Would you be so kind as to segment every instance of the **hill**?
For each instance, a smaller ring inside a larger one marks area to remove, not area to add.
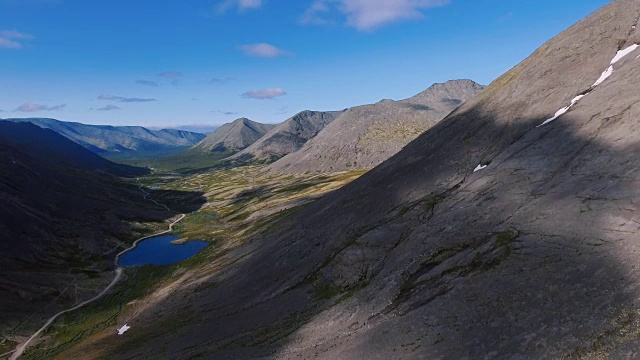
[[[222,125],[189,150],[200,152],[216,154],[223,154],[230,155],[244,149],[257,141],[261,138],[268,132],[276,126],[258,123],[245,118],[241,118],[230,123]]]
[[[109,334],[85,349],[117,360],[136,356],[190,358],[341,358],[633,358],[637,356],[640,282],[637,272],[640,256],[637,237],[640,222],[638,173],[640,169],[638,67],[640,2],[629,0],[616,0],[542,46],[539,50],[393,156],[352,183],[272,224],[270,234],[262,233],[212,262],[217,271],[204,275],[193,272],[190,284],[171,289],[179,296],[158,303],[129,323],[137,330],[124,337]],[[203,281],[197,292],[190,285]]]
[[[370,169],[392,156],[422,133],[436,124],[457,107],[480,92],[484,87],[470,80],[455,80],[440,84],[436,84],[419,94],[401,101],[384,100],[375,104],[356,107],[348,109],[299,150],[288,155],[274,163],[270,168],[277,172],[303,173],[308,172],[328,172],[352,169]]]
[[[306,142],[314,137],[323,129],[340,115],[341,111],[324,112],[312,111],[304,111],[297,114],[278,125],[257,141],[242,151],[230,157],[229,160],[268,162],[274,161],[301,148]]]
[[[112,163],[49,129],[43,129],[27,122],[23,123],[0,121],[0,260],[3,264],[0,274],[0,331],[5,334],[26,319],[35,321],[62,306],[77,300],[71,292],[63,291],[72,281],[90,287],[91,279],[112,268],[113,251],[142,232],[151,230],[138,223],[160,222],[175,215],[155,203],[145,200],[137,186],[123,182],[118,176],[135,176],[147,171]],[[197,202],[197,194],[173,192],[163,195]],[[28,317],[36,311],[36,316]]]
[[[154,156],[171,154],[187,149],[203,139],[206,135],[198,133],[174,129],[152,130],[137,126],[121,126],[89,125],[73,122],[66,122],[53,119],[35,118],[13,118],[2,120],[16,122],[30,122],[42,128],[50,129],[81,145],[90,151],[106,156],[124,157],[129,156]]]

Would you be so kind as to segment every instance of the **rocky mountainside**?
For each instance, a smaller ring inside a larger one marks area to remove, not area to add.
[[[88,294],[82,293],[75,299],[72,292],[64,292],[70,283],[81,284],[113,266],[114,248],[123,241],[131,240],[140,230],[130,226],[135,221],[161,221],[174,215],[156,204],[146,200],[137,186],[124,184],[117,176],[136,176],[145,170],[112,163],[49,129],[43,129],[27,122],[21,123],[0,121],[0,263],[0,333],[5,334],[26,319],[37,321],[59,307],[68,305]],[[178,196],[183,194],[177,193],[167,195]],[[58,303],[52,303],[57,297]]]
[[[137,126],[112,126],[92,125],[41,118],[14,118],[3,120],[15,122],[30,122],[42,128],[50,129],[81,145],[87,149],[102,155],[125,155],[129,154],[142,155],[157,155],[175,153],[192,146],[202,140],[206,136],[203,134],[174,129],[152,130]]]
[[[224,270],[204,279],[195,274],[167,298],[129,323],[136,331],[119,338],[114,334],[91,344],[89,352],[122,360],[142,354],[146,358],[307,358],[372,359],[395,358],[635,358],[639,357],[640,288],[638,231],[640,227],[640,111],[639,84],[640,1],[615,0],[552,40],[388,160],[359,179],[282,220],[268,236],[263,235],[216,261]]]
[[[301,148],[306,142],[314,137],[323,129],[340,115],[341,111],[322,112],[314,111],[304,111],[295,115],[284,122],[278,125],[257,141],[239,153],[228,159],[233,160],[240,160],[265,162],[274,161]]]
[[[191,150],[202,152],[224,154],[232,154],[237,152],[246,148],[260,139],[268,132],[276,126],[273,125],[263,124],[255,122],[245,118],[241,118],[230,123],[222,125],[197,144]]]
[[[296,173],[340,171],[350,169],[370,169],[392,156],[422,133],[436,124],[457,107],[480,92],[484,87],[470,80],[455,80],[440,84],[436,84],[418,95],[402,101],[384,100],[375,104],[350,108],[308,142],[298,151],[292,153],[272,164],[271,169],[280,172],[292,172]]]

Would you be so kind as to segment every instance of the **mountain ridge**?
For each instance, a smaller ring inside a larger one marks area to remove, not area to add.
[[[239,160],[269,162],[280,158],[299,149],[310,139],[316,136],[322,129],[333,121],[343,111],[317,111],[305,110],[278,124],[266,134],[248,147],[227,159],[232,160]]]
[[[428,89],[407,99],[397,101],[391,100],[383,100],[374,104],[358,106],[348,109],[311,139],[300,149],[273,163],[269,168],[276,172],[292,172],[296,173],[315,172],[329,172],[372,168],[399,151],[412,140],[438,122],[465,101],[479,93],[484,87],[470,80],[451,80],[444,83],[431,85]]]
[[[125,155],[129,154],[138,155],[165,154],[177,152],[187,148],[203,139],[206,135],[180,130],[170,129],[152,130],[139,126],[90,125],[76,122],[68,122],[47,118],[8,118],[0,120],[16,122],[29,122],[43,128],[47,128],[57,132],[71,140],[96,153],[103,155]]]
[[[190,151],[197,151],[213,153],[232,154],[244,149],[254,143],[263,136],[276,125],[262,124],[246,118],[239,118],[230,123],[225,124],[219,127],[191,148]]]

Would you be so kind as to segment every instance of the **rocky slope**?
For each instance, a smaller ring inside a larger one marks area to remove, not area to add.
[[[204,138],[204,134],[172,129],[152,130],[137,126],[113,126],[89,125],[72,122],[66,122],[53,119],[39,118],[14,118],[3,120],[15,122],[30,122],[42,128],[50,129],[81,145],[87,149],[102,155],[149,155],[168,154],[178,152],[196,144]]]
[[[9,333],[25,320],[36,321],[59,308],[87,295],[86,289],[74,298],[72,291],[63,291],[72,284],[78,285],[99,277],[101,272],[111,269],[115,245],[134,236],[139,229],[133,229],[129,224],[134,221],[160,221],[174,215],[158,205],[145,200],[137,186],[124,184],[113,175],[134,176],[140,174],[140,169],[114,164],[51,130],[40,128],[32,124],[0,121],[0,263],[0,334]],[[180,196],[176,193],[167,195]]]
[[[276,160],[301,148],[306,142],[314,137],[323,129],[338,117],[343,112],[339,111],[326,112],[308,111],[303,111],[290,118],[284,122],[278,125],[257,141],[239,153],[228,159],[233,160],[267,162]]]
[[[456,80],[440,84],[436,84],[416,96],[400,101],[384,100],[378,103],[351,108],[346,111],[299,150],[279,160],[270,167],[275,171],[300,173],[340,171],[350,169],[370,169],[392,156],[426,130],[436,124],[457,107],[480,92],[484,87],[470,80]]]
[[[113,331],[80,351],[106,358],[289,358],[366,359],[411,358],[441,359],[638,358],[640,346],[640,246],[637,239],[640,228],[640,99],[638,94],[640,43],[640,3],[635,0],[615,0],[552,40],[388,160],[350,184],[280,221],[268,236],[262,235],[212,263],[224,269],[209,275],[187,274],[171,295],[129,321],[135,331],[118,338]]]
[[[222,125],[197,144],[190,149],[192,151],[223,154],[232,154],[246,148],[257,141],[261,138],[275,126],[273,125],[263,124],[255,122],[245,118],[241,118],[230,123]]]

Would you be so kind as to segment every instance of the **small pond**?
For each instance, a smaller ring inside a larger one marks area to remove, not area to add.
[[[133,267],[147,265],[166,265],[176,263],[187,259],[195,255],[208,246],[208,243],[203,241],[190,241],[186,243],[178,245],[171,244],[180,237],[173,235],[162,235],[145,240],[139,243],[136,248],[122,255],[119,260],[119,265],[123,267]]]

